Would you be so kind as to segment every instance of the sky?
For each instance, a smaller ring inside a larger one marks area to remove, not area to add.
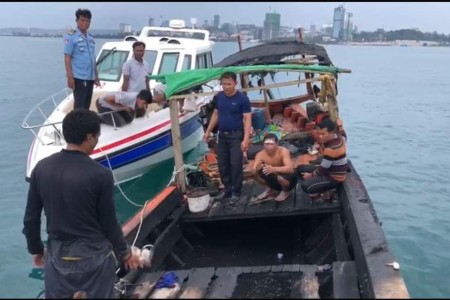
[[[345,5],[346,10],[353,13],[353,21],[359,30],[372,31],[382,28],[387,31],[392,30],[417,28],[423,32],[434,32],[450,34],[450,3],[426,2],[412,2],[408,3],[392,2],[372,2],[368,3],[352,2],[263,2],[256,3],[248,2],[192,2],[188,3],[174,2],[149,2],[145,3],[137,2],[36,2],[0,2],[0,28],[11,27],[35,27],[49,29],[57,29],[75,27],[75,11],[79,8],[89,8],[92,13],[91,29],[119,29],[119,23],[131,24],[133,30],[139,30],[148,23],[149,16],[154,18],[158,26],[161,20],[176,19],[184,19],[188,25],[191,18],[197,18],[199,24],[203,24],[205,19],[211,22],[215,14],[219,14],[221,23],[255,24],[262,27],[266,12],[276,12],[281,14],[281,26],[309,28],[312,23],[318,27],[332,22],[334,8],[341,4]]]

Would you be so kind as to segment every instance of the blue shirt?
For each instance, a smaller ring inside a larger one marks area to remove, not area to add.
[[[88,80],[95,80],[95,43],[94,39],[92,35],[88,33],[85,35],[78,30],[75,30],[75,32],[66,34],[64,37],[65,46],[64,47],[64,54],[70,55],[72,60],[72,67],[73,77],[77,79]]]
[[[218,127],[219,131],[228,131],[243,130],[243,113],[251,113],[251,107],[250,102],[248,97],[242,93],[238,91],[235,95],[231,96],[226,96],[224,92],[219,92],[215,97],[215,107],[218,111]]]

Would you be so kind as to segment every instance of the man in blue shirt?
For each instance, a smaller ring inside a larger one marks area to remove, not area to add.
[[[75,14],[76,16],[77,29],[72,31],[65,35],[64,57],[67,81],[68,87],[73,90],[74,102],[74,108],[84,108],[89,109],[93,92],[94,84],[100,85],[97,72],[95,60],[95,42],[93,36],[88,31],[91,20],[91,12],[87,9],[78,9]]]
[[[218,125],[218,142],[217,146],[218,164],[221,180],[224,186],[224,191],[220,198],[226,199],[229,198],[239,198],[242,190],[243,176],[243,152],[247,151],[251,126],[251,108],[249,98],[242,93],[236,90],[237,78],[236,73],[230,72],[225,72],[221,77],[221,84],[223,91],[218,93],[214,98],[214,111],[207,129],[204,136],[204,140],[208,143],[211,131]]]

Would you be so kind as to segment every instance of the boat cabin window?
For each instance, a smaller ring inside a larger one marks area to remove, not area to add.
[[[129,51],[119,51],[112,49],[108,49],[102,51],[97,62],[98,64],[97,68],[98,72],[99,79],[103,81],[119,81],[122,73],[122,65],[127,59],[129,55]]]
[[[192,69],[191,68],[192,55],[185,55],[184,58],[182,67],[181,71],[188,70]]]
[[[212,58],[212,54],[211,52],[207,52],[207,53],[198,54],[196,58],[196,68],[199,69],[209,68],[213,66]]]
[[[164,53],[162,57],[160,66],[158,74],[171,73],[175,72],[176,70],[177,65],[180,53],[176,52],[178,53]]]
[[[158,52],[153,50],[146,50],[145,53],[144,58],[148,65],[150,71],[153,75],[153,70],[157,56]]]

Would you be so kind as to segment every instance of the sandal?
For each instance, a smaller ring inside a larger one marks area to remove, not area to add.
[[[258,204],[267,201],[272,200],[274,195],[272,190],[265,190],[264,192],[257,196],[253,196],[250,200],[250,204]]]
[[[290,192],[281,191],[277,197],[276,196],[275,201],[280,202],[284,201],[290,196]]]

